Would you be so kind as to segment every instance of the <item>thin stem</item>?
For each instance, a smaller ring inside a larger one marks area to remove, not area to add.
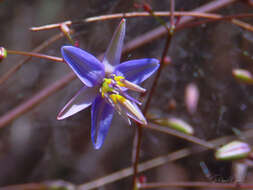
[[[153,83],[149,94],[145,105],[143,109],[143,112],[144,116],[145,116],[147,112],[153,95],[157,86],[159,78],[160,78],[161,72],[163,68],[165,62],[165,58],[167,54],[172,36],[172,32],[171,34],[168,29],[168,34],[164,50],[163,51],[160,61],[160,66],[158,70]],[[135,158],[133,164],[134,175],[133,176],[133,189],[135,188],[137,180],[138,168],[139,156],[141,144],[142,136],[142,129],[140,124],[138,124],[137,133],[136,133],[134,138],[136,139],[135,141],[136,145],[134,145],[136,151],[135,152]]]
[[[67,21],[59,23],[45,25],[37,27],[31,27],[30,30],[35,31],[47,30],[49,29],[60,28],[61,25],[64,24],[68,26],[70,26],[72,23],[72,21]]]
[[[174,30],[175,26],[174,16],[179,16],[177,17],[187,16],[194,17],[211,19],[213,22],[216,21],[227,20],[238,26],[250,31],[253,31],[253,27],[249,24],[242,21],[235,19],[238,18],[253,17],[253,14],[249,13],[235,15],[227,16],[223,16],[218,14],[195,12],[188,12],[181,11],[179,12],[173,11],[167,12],[169,11],[155,11],[151,14],[146,12],[137,12],[121,13],[91,17],[82,20],[76,21],[67,21],[59,23],[52,24],[36,27],[31,27],[30,30],[35,31],[47,30],[52,29],[59,28],[64,24],[69,25],[67,26],[78,24],[88,23],[91,22],[102,21],[121,18],[125,18],[144,17],[148,17],[152,16],[159,17],[166,17],[170,16],[172,29]],[[172,4],[171,9],[174,5]]]
[[[19,116],[27,112],[32,108],[39,104],[53,93],[47,93],[46,89],[52,88],[56,88],[54,92],[54,93],[61,89],[61,88],[52,87],[57,83],[67,86],[66,85],[72,81],[75,77],[69,77],[74,75],[75,74],[71,73],[66,76],[65,76],[54,83],[43,89],[33,96],[39,97],[37,99],[28,104],[29,100],[24,101],[24,102],[17,107],[8,112],[2,116],[0,118],[0,128],[3,127],[8,124]],[[128,52],[144,45],[156,39],[157,39],[165,34],[167,34],[167,30],[165,30],[163,26],[162,26],[150,31],[147,33],[137,37],[129,42],[124,46],[124,50],[123,53],[127,53]],[[195,11],[202,12],[209,11],[209,12],[223,7],[236,1],[234,0],[220,0],[216,1],[213,1],[209,3],[194,10]],[[191,21],[194,17],[182,17],[180,22],[179,25],[184,24]],[[43,92],[44,96],[40,96]],[[7,116],[10,114],[11,112],[11,116]],[[6,119],[2,119],[4,118],[8,118],[8,120]],[[17,112],[16,115],[13,113]]]
[[[126,45],[125,44],[125,48],[126,52],[129,52],[133,47],[137,48],[142,46],[163,36],[167,34],[167,30],[162,26],[160,26],[146,33],[141,36],[137,37]],[[209,12],[214,11],[221,8],[226,6],[232,3],[236,2],[236,0],[215,0],[217,1],[212,1],[191,11],[192,12]],[[194,17],[190,16],[183,16],[180,20],[180,21],[176,28],[188,23],[194,19]]]
[[[0,78],[0,85],[4,83],[6,81],[14,74],[26,63],[30,60],[31,60],[32,57],[30,56],[31,57],[27,57],[19,62],[19,63],[14,66],[9,70],[2,76]],[[47,40],[45,41],[40,45],[32,51],[34,53],[39,52],[43,50],[53,43],[58,40],[64,36],[62,33],[58,33]]]
[[[39,58],[46,59],[57,62],[63,62],[63,59],[59,57],[51,56],[43,54],[30,52],[19,51],[13,50],[7,50],[8,54],[13,54],[26,56]]]
[[[175,0],[170,0],[170,13],[171,11],[170,20],[170,32],[173,33],[175,28],[174,15],[175,17]]]
[[[209,149],[213,149],[216,147],[213,144],[209,143],[206,142],[206,141],[193,136],[185,134],[176,130],[174,130],[170,128],[166,127],[162,127],[158,125],[149,123],[147,126],[143,125],[140,127],[153,130],[157,131],[171,135],[172,135],[185,140],[199,145],[205,147]]]
[[[50,85],[26,101],[22,104],[18,106],[17,106],[12,110],[8,112],[0,118],[0,128],[3,127],[8,124],[13,120],[17,118],[21,115],[25,113],[41,103],[45,99],[59,90],[63,88],[71,81],[76,77],[74,73],[70,73],[61,79]]]
[[[166,164],[166,163],[175,161],[179,159],[181,159],[190,155],[200,153],[204,151],[208,150],[208,147],[198,148],[194,148],[194,150],[191,146],[190,148],[185,148],[178,150],[174,152],[171,152],[166,155],[157,157],[147,161],[143,162],[138,165],[139,171],[139,172],[143,172],[160,166]],[[133,175],[133,171],[131,165],[130,167],[120,170],[102,177],[84,184],[79,185],[78,190],[86,190],[95,189],[125,178],[130,176]],[[209,141],[205,143],[211,144],[215,147],[217,147],[230,141],[235,138],[233,137],[235,136],[227,136],[219,138]],[[242,132],[243,136],[245,136],[245,138],[251,139],[253,136],[253,129],[252,129]]]
[[[185,188],[212,188],[219,189],[217,188],[228,189],[234,189],[232,188],[241,189],[251,189],[253,188],[253,184],[241,183],[219,183],[207,182],[203,182],[197,181],[199,182],[180,182],[164,183],[160,182],[156,183],[151,183],[139,184],[139,189],[143,189],[166,188],[176,187]]]

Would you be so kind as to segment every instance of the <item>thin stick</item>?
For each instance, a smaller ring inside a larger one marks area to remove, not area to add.
[[[149,94],[145,105],[143,111],[144,116],[145,116],[149,108],[150,103],[153,95],[157,86],[159,78],[160,78],[161,72],[163,68],[165,62],[165,58],[169,49],[170,44],[173,33],[167,28],[168,34],[166,41],[165,47],[162,53],[162,55],[160,61],[160,66],[157,72],[153,83]],[[140,150],[142,137],[142,129],[140,124],[138,124],[137,132],[136,133],[134,138],[137,139],[133,142],[137,143],[132,146],[134,146],[135,154],[135,158],[133,164],[134,173],[133,178],[133,189],[135,189],[135,186],[137,181],[138,167]]]
[[[31,60],[32,57],[28,57],[22,60],[16,65],[14,66],[9,70],[2,76],[0,78],[0,85],[2,84],[10,78],[8,77],[10,77],[15,73],[26,63],[30,60]],[[55,35],[50,38],[44,42],[32,51],[34,53],[39,52],[43,50],[49,46],[51,44],[58,40],[64,36],[62,33],[59,33]]]
[[[206,147],[199,149],[186,148],[170,153],[166,155],[157,157],[153,159],[143,162],[138,165],[139,172],[143,172],[160,166],[166,164],[166,163],[178,160],[188,156],[194,153],[195,154],[208,150],[208,148]],[[110,174],[97,179],[87,183],[81,185],[76,189],[81,190],[86,190],[95,189],[99,187],[104,186],[106,185],[133,175],[133,171],[131,166],[127,168],[123,169]],[[227,136],[219,138],[209,141],[205,143],[211,144],[215,147],[217,147],[235,138],[232,136]],[[252,138],[253,136],[253,130],[251,129],[246,131],[242,132],[243,136],[245,136],[245,138]]]
[[[234,18],[239,18],[252,17],[253,15],[253,14],[248,13],[236,15],[228,16],[224,16],[217,14],[208,13],[194,12],[183,12],[185,11],[178,12],[174,11],[168,12],[169,11],[162,12],[164,11],[159,11],[155,12],[154,10],[153,15],[159,17],[166,17],[170,16],[172,25],[173,27],[174,18],[172,22],[172,17],[178,16],[182,17],[183,16],[188,16],[200,18],[205,18],[210,19],[214,21],[223,20],[231,20],[232,23],[243,28],[248,30],[253,31],[252,26],[249,24],[239,20],[238,20]],[[59,23],[50,24],[42,26],[35,27],[31,27],[30,30],[35,31],[39,31],[52,29],[59,28],[63,23],[69,26],[72,25],[86,23],[101,21],[109,20],[113,19],[124,18],[146,17],[148,17],[152,16],[149,13],[145,12],[130,12],[128,13],[121,13],[91,17],[78,21],[67,21]]]
[[[67,21],[59,23],[45,25],[37,27],[31,27],[30,30],[35,31],[48,30],[49,29],[58,28],[63,24],[68,25],[66,26],[70,26],[72,23],[72,21]]]
[[[198,181],[196,182],[183,182],[161,183],[163,182],[153,183],[139,184],[139,189],[143,189],[166,188],[176,187],[185,188],[207,188],[212,188],[219,189],[217,188],[228,189],[253,189],[253,184],[241,183],[222,183],[204,182]]]
[[[33,104],[37,105],[42,102],[40,94],[44,93],[43,100],[45,99],[52,94],[45,90],[55,85],[55,83],[60,83],[58,84],[64,83],[64,85],[66,85],[72,81],[75,78],[73,73],[70,73],[65,76],[54,83],[50,85],[33,96],[38,98],[34,100],[30,103],[29,99],[25,101],[17,107],[3,115],[0,119],[0,128],[1,128],[8,124],[19,116],[27,112],[33,107],[34,107]],[[127,53],[127,52],[135,49],[148,43],[153,40],[157,39],[165,34],[167,34],[167,30],[162,26],[161,26],[157,28],[132,40],[125,45],[123,53]],[[195,11],[201,12],[208,11],[212,11],[223,7],[231,3],[235,2],[235,0],[217,0],[195,9]],[[192,17],[182,17],[180,23],[180,24],[184,24],[192,20],[194,18]],[[54,92],[57,92],[61,88],[57,88]],[[11,113],[10,117],[8,115]],[[16,115],[14,114],[16,111]]]
[[[51,56],[43,54],[30,52],[19,51],[13,50],[7,50],[7,53],[10,54],[22,55],[31,57],[35,57],[49,60],[57,62],[63,62],[63,59],[59,57]]]
[[[170,32],[172,32],[172,34],[175,28],[175,24],[174,20],[175,14],[175,0],[170,0],[170,10],[171,14],[170,19]]]
[[[73,73],[70,73],[61,79],[57,81],[51,85],[42,90],[31,98],[20,105],[16,107],[12,110],[8,112],[3,116],[0,119],[0,128],[6,125],[12,121],[14,119],[25,113],[41,103],[44,100],[48,97],[61,89],[66,86],[69,82],[70,81],[71,81],[77,76]]]
[[[108,20],[112,19],[123,18],[123,17],[126,18],[141,17],[140,16],[144,17],[148,17],[152,16],[148,13],[146,12],[130,12],[126,13],[119,13],[107,15],[103,15],[99,16],[91,17],[78,21],[72,22],[74,21],[68,21],[57,23],[51,24],[35,27],[31,27],[30,30],[35,31],[39,31],[51,29],[60,28],[60,27],[63,23],[69,26],[73,24],[79,24],[93,22]],[[216,14],[203,13],[193,12],[186,12],[182,11],[180,12],[174,12],[174,15],[177,16],[190,16],[204,18],[215,19],[220,18],[220,16]],[[155,17],[156,16],[163,17],[167,17],[171,15],[171,13],[167,11],[161,11],[159,12],[154,12]]]
[[[206,142],[206,141],[193,136],[185,134],[176,130],[167,127],[163,127],[155,124],[149,123],[147,126],[143,125],[140,127],[147,129],[149,129],[157,131],[171,135],[172,135],[185,140],[199,145],[205,147],[209,149],[213,149],[216,147],[213,144],[209,143]]]

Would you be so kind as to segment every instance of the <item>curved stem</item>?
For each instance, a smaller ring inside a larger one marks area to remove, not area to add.
[[[195,182],[180,182],[164,183],[160,182],[156,183],[151,183],[139,184],[139,189],[143,189],[166,188],[176,187],[185,188],[204,188],[227,189],[251,189],[253,188],[253,184],[241,183],[227,183],[227,181],[227,180],[232,181],[229,179],[224,179],[224,180],[226,183],[222,183],[204,182],[199,181]]]
[[[2,76],[0,78],[0,85],[4,83],[6,81],[21,68],[24,64],[28,62],[32,57],[30,56],[31,57],[27,57],[19,62],[19,63],[14,66],[9,70]],[[32,52],[36,53],[34,52],[39,52],[46,48],[47,47],[51,44],[58,40],[64,36],[62,33],[58,33],[47,40],[45,41],[40,45],[32,51]]]
[[[14,50],[7,50],[7,53],[10,54],[21,55],[25,56],[34,57],[45,59],[46,59],[57,62],[63,62],[63,59],[59,57],[51,56],[39,53],[31,52],[20,51]]]

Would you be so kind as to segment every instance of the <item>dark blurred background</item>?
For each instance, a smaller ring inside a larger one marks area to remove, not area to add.
[[[251,86],[240,84],[231,76],[232,68],[243,68],[253,71],[252,65],[253,61],[253,33],[240,28],[228,22],[220,21],[182,30],[176,33],[173,37],[169,53],[172,60],[172,64],[164,68],[157,90],[153,98],[149,112],[158,116],[165,117],[173,116],[182,118],[195,127],[197,137],[207,140],[212,139],[233,133],[232,129],[246,130],[253,127],[252,118],[253,90]],[[57,121],[56,116],[65,103],[75,94],[82,85],[80,81],[76,80],[60,91],[54,94],[38,106],[0,130],[0,186],[32,182],[38,182],[61,179],[76,184],[82,184],[131,165],[134,126],[130,127],[116,114],[103,147],[98,151],[93,149],[90,137],[90,108],[64,120]],[[29,27],[61,22],[67,20],[76,20],[97,15],[114,13],[136,11],[133,5],[138,1],[110,0],[77,0],[73,1],[63,0],[20,0],[16,1],[4,0],[0,2],[0,45],[8,49],[30,51],[44,41],[60,31],[56,29],[48,31],[30,32]],[[6,82],[0,86],[1,101],[0,108],[0,116],[31,97],[40,90],[59,79],[71,71],[66,65],[50,61],[34,58],[26,64],[13,76]],[[214,161],[213,152],[207,151],[157,168],[144,173],[148,181],[172,181],[207,180],[200,166],[201,161],[205,162],[214,178],[231,179],[231,163]],[[80,47],[97,56],[105,50],[120,19],[80,25],[74,38],[79,41]],[[145,129],[141,151],[141,161],[147,160],[192,145],[178,138]],[[140,18],[127,19],[127,25],[126,42],[160,25],[154,18]],[[124,55],[123,60],[147,57],[153,57],[160,58],[166,40],[162,38]],[[184,95],[185,87],[193,81],[198,87],[200,92],[200,98],[197,112],[193,116],[187,112],[184,101]],[[222,9],[218,13],[229,15],[240,13],[252,13],[252,7],[241,1]],[[190,10],[211,1],[206,0],[176,0],[176,10]],[[10,55],[0,65],[0,76],[7,72],[10,68],[22,60],[22,56]],[[43,53],[51,55],[60,56],[60,46],[70,43],[64,38],[49,46]],[[154,10],[161,11],[169,10],[170,0],[164,0],[156,1],[150,0],[149,3]],[[100,189],[128,189],[131,185],[131,179],[127,178]],[[151,78],[144,85],[148,88],[152,82]],[[249,172],[248,181],[252,180],[252,172]],[[243,19],[249,23],[253,24],[252,19]],[[177,106],[172,110],[171,102]],[[245,56],[244,51],[248,52],[249,56]]]

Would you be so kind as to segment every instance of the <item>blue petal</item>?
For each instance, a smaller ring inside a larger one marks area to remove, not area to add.
[[[92,55],[85,51],[79,48],[72,46],[64,46],[61,48],[61,52],[64,60],[71,68],[79,78],[86,86],[91,87],[97,85],[102,82],[103,79],[105,74],[104,69],[104,65],[96,58]]]
[[[117,75],[119,75],[123,76],[128,80],[132,82],[137,84],[142,82],[151,76],[159,67],[159,60],[152,58],[145,58],[147,59],[142,59],[132,60],[124,62],[121,64],[116,66],[114,73]]]
[[[121,53],[122,51],[125,34],[126,24],[126,20],[124,19],[122,19],[116,30],[108,47],[104,58],[103,63],[107,72],[112,72],[112,66],[116,65],[120,63]]]
[[[106,136],[112,120],[114,111],[113,107],[107,103],[105,101],[99,94],[92,105],[91,116],[92,122],[91,135],[93,144],[95,149],[99,149],[102,145]]]
[[[98,87],[89,88],[85,87],[84,87],[80,89],[75,95],[64,107],[60,112],[57,117],[58,120],[61,120],[73,115],[78,112],[90,106],[94,100],[98,91]]]

